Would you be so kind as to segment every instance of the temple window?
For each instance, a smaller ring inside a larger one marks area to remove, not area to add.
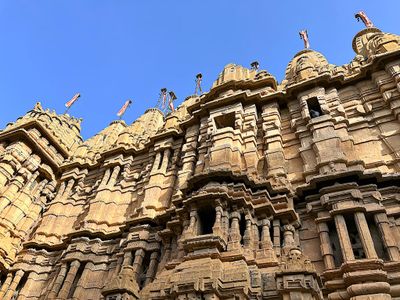
[[[244,239],[243,239],[245,234],[246,226],[246,221],[245,216],[242,212],[239,223],[240,236],[241,236],[240,244],[243,245],[244,245]]]
[[[323,115],[322,109],[321,108],[317,97],[314,97],[307,100],[307,105],[309,112],[309,114],[311,118],[315,118]]]
[[[358,232],[357,227],[354,220],[354,216],[353,216],[347,215],[349,216],[345,216],[345,219],[352,248],[354,256],[355,259],[359,259],[366,258],[366,257],[362,244],[360,236]]]
[[[213,226],[215,222],[215,210],[214,208],[210,206],[205,206],[207,207],[203,207],[198,210],[198,220],[199,226],[198,224],[199,235],[210,234],[214,233],[213,232]]]
[[[233,129],[235,128],[235,114],[233,111],[232,113],[224,114],[220,116],[215,117],[214,120],[216,128],[219,129],[225,128],[229,127]]]

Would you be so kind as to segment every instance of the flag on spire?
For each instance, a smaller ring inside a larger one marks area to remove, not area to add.
[[[77,101],[80,96],[80,94],[78,93],[74,95],[73,98],[66,103],[65,102],[65,106],[68,110],[72,105],[73,103]]]
[[[118,112],[117,115],[117,116],[121,118],[125,112],[132,102],[131,100],[127,100],[125,103]]]
[[[172,91],[170,91],[169,94],[169,103],[168,103],[170,111],[173,112],[175,110],[174,107],[173,100],[174,102],[177,98],[174,92]]]

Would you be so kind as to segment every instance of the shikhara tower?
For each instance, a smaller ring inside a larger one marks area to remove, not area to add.
[[[190,96],[172,113],[166,117],[157,109],[150,109],[129,126],[122,120],[115,121],[92,138],[83,141],[80,135],[80,120],[43,109],[40,104],[0,132],[0,241],[1,299],[181,299],[300,299],[400,299],[400,36],[381,32],[371,24],[354,37],[353,46],[356,56],[349,64],[341,66],[330,65],[321,53],[308,48],[296,54],[287,67],[285,79],[280,85],[266,70],[249,69],[233,64],[226,65],[208,93]]]

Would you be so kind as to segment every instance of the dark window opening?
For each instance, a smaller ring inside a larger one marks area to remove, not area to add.
[[[164,151],[160,151],[160,158],[159,163],[157,169],[160,169],[162,165],[164,156]]]
[[[171,168],[172,167],[173,159],[175,151],[173,150],[171,150],[170,156],[168,158],[168,164],[167,169]]]
[[[212,228],[213,228],[215,221],[215,209],[212,207],[206,207],[199,209],[198,214],[199,230],[199,234],[201,235],[208,234],[212,234],[213,232]]]
[[[72,298],[74,294],[80,279],[85,268],[86,263],[82,263],[78,269],[78,270],[76,274],[71,287],[67,298]]]
[[[17,299],[27,280],[29,273],[25,273],[18,284],[11,298],[11,300],[15,300]]]
[[[216,126],[217,130],[218,129],[229,127],[233,129],[235,128],[235,113],[233,112],[231,113],[230,113],[215,117],[214,119]]]
[[[242,245],[244,245],[244,237],[246,229],[246,221],[245,216],[242,212],[241,217],[239,222],[240,236],[241,236],[240,243]]]
[[[150,258],[151,254],[149,251],[145,251],[145,256],[144,256],[140,271],[138,277],[138,281],[139,287],[141,290],[144,286],[146,280],[146,276],[150,263]]]
[[[340,267],[343,262],[343,258],[340,246],[340,244],[338,236],[336,229],[336,227],[333,221],[327,223],[328,226],[330,242],[331,247],[333,252],[334,260],[335,267]]]
[[[359,259],[366,258],[366,256],[362,245],[360,236],[359,235],[357,227],[354,220],[354,216],[345,216],[345,219],[347,227],[352,248],[355,259]]]
[[[389,259],[388,254],[384,246],[384,243],[382,239],[382,236],[372,216],[367,216],[367,221],[371,236],[373,241],[374,247],[378,257],[383,260],[386,261],[390,260]]]
[[[317,97],[315,97],[308,100],[307,99],[307,104],[309,112],[309,114],[311,118],[315,118],[323,115],[323,113],[322,111]]]
[[[6,273],[0,273],[0,290],[5,281],[7,277]]]

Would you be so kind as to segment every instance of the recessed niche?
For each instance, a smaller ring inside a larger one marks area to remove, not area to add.
[[[234,129],[235,125],[235,113],[233,112],[231,113],[225,114],[215,117],[214,120],[215,124],[217,129],[220,129],[229,127],[233,129]]]

